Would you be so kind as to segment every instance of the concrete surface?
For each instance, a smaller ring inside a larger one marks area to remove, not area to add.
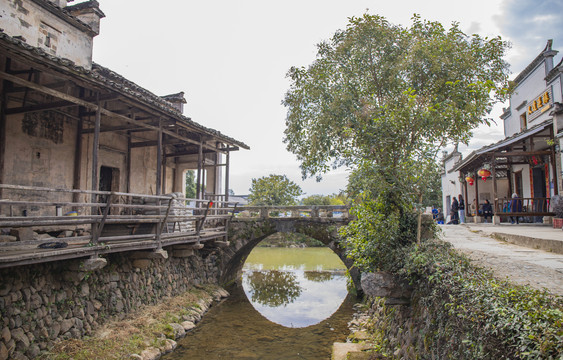
[[[468,224],[461,225],[440,225],[442,239],[452,244],[455,248],[468,255],[476,264],[492,270],[497,277],[502,278],[506,277],[517,284],[526,284],[538,289],[545,288],[555,294],[563,296],[563,254],[559,254],[542,250],[535,246],[545,241],[563,243],[563,231],[543,225],[522,224],[516,225]],[[499,238],[515,238],[522,237],[535,240],[530,242],[531,247],[518,246],[492,237],[494,233]]]

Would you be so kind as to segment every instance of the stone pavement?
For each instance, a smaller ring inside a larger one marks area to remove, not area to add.
[[[546,288],[553,293],[563,296],[563,254],[541,250],[540,247],[547,244],[556,247],[563,244],[563,231],[543,225],[522,224],[517,225],[464,224],[462,225],[439,225],[442,231],[441,238],[453,244],[455,248],[467,254],[476,264],[492,270],[497,277],[502,278],[508,277],[512,281],[519,284],[526,284],[538,289]],[[523,238],[522,244],[526,243],[529,247],[514,245],[506,241],[518,241]]]

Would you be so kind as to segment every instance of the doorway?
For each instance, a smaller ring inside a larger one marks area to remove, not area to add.
[[[119,182],[120,172],[118,168],[116,168],[105,166],[101,166],[100,170],[99,187],[99,191],[111,192],[112,191],[119,192]],[[103,203],[107,203],[108,199],[108,195],[101,195],[101,193],[98,197],[98,202]],[[103,207],[99,209],[103,212]]]

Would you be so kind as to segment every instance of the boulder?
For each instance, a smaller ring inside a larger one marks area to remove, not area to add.
[[[377,272],[373,273],[366,273],[362,274],[361,285],[365,295],[372,297],[382,297],[386,298],[386,305],[394,305],[401,304],[406,305],[410,303],[410,299],[413,289],[407,282],[399,279],[390,273],[384,272]]]
[[[181,323],[181,325],[185,331],[188,331],[194,328],[195,326],[195,324],[191,321],[185,321]]]
[[[142,360],[157,360],[161,357],[161,353],[159,349],[152,347],[150,347],[141,352],[140,357],[141,355]]]
[[[169,326],[173,329],[174,333],[174,339],[177,339],[185,336],[185,331],[184,327],[180,324],[176,323],[170,323]]]

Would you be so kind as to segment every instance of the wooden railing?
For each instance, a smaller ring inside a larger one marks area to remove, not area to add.
[[[511,216],[509,215],[528,216],[552,216],[555,214],[550,211],[550,198],[539,198],[527,198],[505,199],[497,199],[494,204],[494,214],[500,216],[504,215]]]
[[[209,240],[226,239],[229,219],[233,216],[234,204],[219,201],[213,202],[207,200],[187,199],[178,194],[157,196],[153,195],[81,190],[55,189],[38,187],[1,184],[2,196],[0,200],[0,229],[4,235],[0,247],[0,267],[4,267],[17,259],[15,255],[9,258],[3,255],[18,253],[24,262],[25,258],[31,262],[40,262],[45,252],[37,249],[58,249],[59,258],[74,257],[78,254],[104,253],[145,249],[158,249],[162,247],[177,244],[196,244]],[[6,236],[7,232],[16,236]]]
[[[57,189],[38,187],[0,184],[0,228],[2,232],[0,244],[0,268],[12,266],[82,257],[96,257],[102,254],[139,250],[157,250],[167,246],[184,245],[201,248],[206,241],[228,241],[229,223],[234,217],[244,219],[257,219],[272,218],[321,220],[325,217],[343,221],[349,219],[348,206],[253,206],[241,207],[231,202],[192,199],[184,198],[181,193],[169,195],[156,195],[80,190]]]

